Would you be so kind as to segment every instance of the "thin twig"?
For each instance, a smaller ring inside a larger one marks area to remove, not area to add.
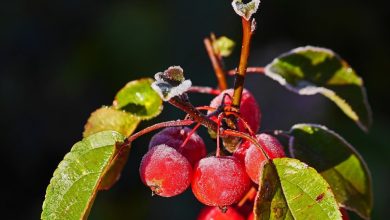
[[[191,137],[196,131],[200,126],[202,124],[198,123],[197,123],[193,129],[189,132],[186,138],[181,145],[180,148],[184,147],[191,138]]]
[[[221,131],[221,135],[233,136],[243,138],[251,142],[252,143],[261,150],[264,156],[269,160],[270,158],[267,154],[263,147],[256,139],[248,134],[241,132],[229,129],[228,129]]]
[[[169,103],[189,114],[193,120],[214,131],[218,130],[217,129],[217,125],[214,121],[210,119],[195,108],[190,102],[184,101],[179,97],[175,96],[177,97],[170,98]]]
[[[246,72],[246,73],[250,73],[263,74],[265,73],[265,68],[263,67],[247,67]],[[228,73],[227,71],[228,75],[233,76],[236,74],[237,70],[238,69],[231,69],[233,70],[229,70]]]
[[[204,40],[204,44],[209,57],[211,62],[218,81],[219,89],[221,90],[225,90],[228,88],[225,75],[226,75],[225,70],[223,69],[221,61],[217,57],[217,55],[214,50],[210,39],[209,38],[205,38]]]
[[[255,136],[255,135],[252,129],[249,125],[247,121],[241,117],[238,113],[234,112],[226,112],[226,116],[233,115],[239,119],[243,124],[244,126],[248,131],[251,136]]]
[[[246,194],[240,201],[237,205],[238,207],[242,207],[245,203],[247,201],[253,200],[256,195],[257,191],[254,187],[251,187],[251,188]]]
[[[220,155],[221,150],[219,149],[221,149],[220,146],[220,128],[222,121],[224,113],[222,113],[218,115],[217,122],[217,143],[216,156],[219,157]]]
[[[192,124],[195,122],[192,120],[177,120],[173,121],[170,121],[158,123],[144,129],[128,137],[125,142],[130,143],[134,141],[136,139],[145,134],[153,131],[159,129],[167,127],[182,126],[187,126]]]
[[[196,93],[200,93],[214,95],[219,95],[221,92],[221,90],[212,88],[211,87],[197,86],[193,86],[186,92]]]
[[[126,138],[124,142],[119,147],[117,154],[113,157],[112,161],[113,161],[117,158],[130,147],[132,142],[136,139],[143,135],[153,131],[156,130],[167,127],[182,126],[187,126],[192,124],[195,122],[192,120],[177,120],[173,121],[170,121],[158,123],[148,127]]]

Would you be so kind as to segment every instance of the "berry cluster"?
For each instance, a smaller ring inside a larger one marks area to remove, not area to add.
[[[207,206],[199,214],[199,219],[253,219],[252,209],[256,192],[252,186],[258,184],[263,163],[269,158],[285,157],[284,149],[277,139],[265,133],[254,135],[258,132],[261,116],[260,108],[252,94],[245,89],[242,95],[240,111],[236,123],[236,130],[252,135],[263,149],[259,149],[255,144],[249,141],[243,141],[236,146],[234,152],[230,154],[225,151],[220,152],[218,136],[216,155],[206,156],[206,147],[202,139],[196,132],[197,126],[193,129],[186,127],[168,127],[153,136],[149,145],[149,151],[144,155],[140,167],[140,175],[143,183],[149,187],[154,194],[165,197],[175,196],[183,192],[191,185],[193,193],[198,200]],[[208,117],[218,123],[218,126],[226,126],[227,122],[221,119],[221,115],[225,116],[231,104],[232,89],[227,89],[212,100],[210,106],[204,109],[208,110]]]

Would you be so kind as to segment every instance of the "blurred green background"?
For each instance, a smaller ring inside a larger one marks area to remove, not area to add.
[[[46,187],[57,165],[75,142],[81,139],[84,124],[90,113],[104,104],[109,105],[117,91],[128,81],[146,76],[150,77],[172,65],[181,65],[194,85],[214,86],[216,81],[202,42],[203,38],[213,31],[218,35],[227,35],[240,43],[241,29],[240,19],[233,12],[229,0],[198,1],[172,0],[163,1],[147,0],[77,1],[73,0],[45,1],[16,0],[2,2],[0,9],[0,72],[2,159],[2,219],[39,219]],[[309,45],[331,48],[347,60],[364,79],[374,114],[374,124],[369,134],[365,134],[332,103],[321,96],[301,97],[291,93],[263,76],[248,76],[246,86],[256,95],[263,112],[262,129],[289,129],[294,123],[305,122],[320,123],[338,132],[357,148],[367,162],[373,176],[375,199],[373,219],[387,219],[386,209],[390,201],[390,174],[389,170],[390,112],[389,72],[390,48],[390,14],[385,0],[364,1],[360,0],[329,1],[306,0],[264,0],[256,17],[259,26],[253,41],[250,65],[262,66],[268,63],[276,56],[295,47]],[[145,136],[134,143],[129,162],[120,181],[110,191],[99,193],[89,219],[195,219],[201,207],[190,191],[171,199],[152,197],[150,191],[140,181],[138,171],[140,161],[147,148],[149,136]],[[185,115],[166,104],[163,114],[156,119],[142,124],[141,128],[161,120],[176,119]],[[206,105],[212,97],[205,95],[191,95],[195,105]],[[236,67],[239,50],[235,50],[234,55],[226,61],[226,66],[232,68]],[[200,132],[207,141],[210,151],[215,145],[208,137],[203,128]]]

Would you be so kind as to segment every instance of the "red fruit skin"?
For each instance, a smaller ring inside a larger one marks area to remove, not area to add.
[[[186,190],[189,186],[191,182],[192,174],[192,166],[185,157],[175,150],[175,149],[165,145],[158,145],[151,149],[146,153],[142,159],[139,170],[142,182],[146,185],[150,187],[153,192],[158,195],[164,197],[169,197],[177,195],[181,193]]]
[[[258,184],[261,171],[263,164],[267,159],[262,152],[258,147],[251,143],[250,143],[248,148],[245,153],[245,165],[246,171],[252,181]],[[257,135],[256,134],[256,138],[260,144],[264,149],[270,158],[270,159],[277,158],[285,157],[285,155],[283,147],[278,140],[274,137],[265,133]]]
[[[192,190],[196,198],[205,205],[212,206],[227,206],[237,202],[243,197],[250,187],[251,183],[249,178],[245,171],[245,166],[237,159],[231,156],[223,156],[217,157],[213,156],[211,157],[203,158],[194,166],[194,173],[192,181]]]
[[[248,90],[244,89],[242,94],[240,106],[240,113],[242,118],[247,122],[254,133],[255,133],[259,130],[260,126],[261,118],[261,113],[260,108],[255,98],[254,97]],[[224,91],[212,100],[210,104],[211,107],[216,108],[221,104],[223,96],[227,93],[228,94],[233,98],[233,94],[234,90],[233,89],[229,89]],[[239,131],[245,132],[246,130],[245,126],[239,119],[238,123]],[[230,105],[232,101],[229,97],[225,97],[225,103],[226,105]],[[216,121],[217,117],[216,116],[211,118],[212,120]]]
[[[188,136],[191,129],[187,127],[169,127],[162,130],[153,136],[149,144],[149,149],[150,149],[157,145],[164,144],[174,148],[180,153],[187,158],[189,162],[194,166],[201,158],[205,157],[207,153],[205,145],[201,137],[195,132],[191,136],[185,145],[181,147],[182,144]]]
[[[254,214],[252,211],[251,213],[248,217],[247,220],[254,220]]]
[[[252,142],[244,140],[246,141],[241,142],[243,143],[239,145],[233,153],[233,156],[240,160],[243,163],[245,163],[245,156],[247,151],[251,144],[251,143]]]
[[[227,211],[224,213],[221,211],[219,207],[213,207],[207,206],[202,209],[197,219],[198,220],[245,220],[243,216],[236,210],[232,207],[228,207]]]

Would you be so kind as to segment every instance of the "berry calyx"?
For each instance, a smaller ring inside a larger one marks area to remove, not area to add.
[[[192,166],[185,157],[178,152],[173,148],[166,145],[159,145],[154,147],[147,152],[142,159],[139,170],[142,182],[146,185],[150,187],[154,194],[165,197],[169,197],[177,195],[181,193],[186,190],[189,186],[191,182],[192,172]]]
[[[245,152],[245,165],[246,171],[252,181],[258,184],[261,171],[263,164],[267,159],[263,153],[258,147],[251,143],[247,142],[243,144],[242,148],[247,148]],[[277,158],[285,157],[285,155],[283,147],[278,140],[274,137],[270,135],[264,133],[255,136],[260,145],[264,147],[264,151],[266,152],[270,159]],[[242,158],[242,155],[238,155],[238,156]],[[243,150],[241,149],[241,151],[245,151]]]
[[[240,106],[240,114],[242,118],[246,121],[254,133],[255,133],[260,129],[261,113],[260,108],[256,100],[252,94],[248,90],[244,89],[242,94]],[[225,105],[231,105],[232,101],[231,98],[229,98],[233,96],[234,89],[229,89],[224,91],[216,97],[211,101],[210,106],[214,108],[218,108],[221,104],[224,97],[224,102]],[[238,127],[239,131],[245,132],[246,128],[244,124],[238,120]],[[229,97],[225,97],[225,93],[231,96]],[[216,116],[211,118],[214,120],[217,120]]]
[[[231,156],[211,156],[200,160],[194,167],[194,173],[192,183],[192,191],[197,199],[204,204],[211,206],[217,206],[221,207],[230,205],[239,201],[250,187],[250,180],[245,171],[245,166],[237,159]]]
[[[200,220],[244,220],[244,218],[237,210],[232,207],[227,207],[227,208],[226,212],[224,212],[218,207],[213,207],[207,206],[202,209],[197,219]]]
[[[206,156],[206,148],[202,138],[195,132],[190,135],[191,129],[187,127],[169,127],[162,130],[153,136],[149,144],[149,149],[153,148],[153,147],[161,144],[165,144],[175,149],[185,157],[186,157],[191,164],[194,165],[202,158]],[[188,138],[187,142],[183,146],[183,142]]]

